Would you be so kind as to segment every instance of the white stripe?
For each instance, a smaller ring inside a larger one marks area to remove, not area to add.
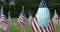
[[[52,27],[53,30],[53,25],[50,19],[50,23]]]
[[[24,20],[24,17],[20,17],[20,18]]]
[[[20,20],[18,20],[19,25],[21,25]]]
[[[18,21],[19,20],[22,22],[24,22],[23,18],[22,21],[19,17]]]
[[[35,32],[37,32],[36,28],[33,23],[32,21],[32,26]]]
[[[1,23],[2,28],[1,26],[1,28],[6,31],[8,27],[8,25],[6,23],[2,22]]]
[[[46,32],[44,28],[41,27],[43,31],[44,32]]]
[[[24,23],[23,19],[22,21],[21,19],[20,22]]]
[[[49,30],[47,26],[46,28],[47,32],[49,32]]]
[[[5,18],[0,18],[3,19],[7,19]]]
[[[26,17],[22,16],[20,17],[24,19]]]
[[[39,31],[40,32],[41,32],[41,31],[38,26],[36,21],[34,17],[34,21]],[[52,32],[50,25],[49,24],[49,29],[46,27],[47,31],[49,32],[51,31]],[[36,28],[33,23],[32,21],[33,30],[34,28],[35,32],[37,32],[36,29]],[[45,32],[46,32],[44,29],[42,30]],[[50,24],[52,25],[51,22]],[[50,29],[50,31],[48,30]]]
[[[49,24],[49,28],[51,32],[52,32],[50,25]]]
[[[2,21],[7,21],[3,19],[2,19]]]
[[[20,21],[18,21],[19,24],[23,29],[24,25],[21,25]]]
[[[35,17],[34,20],[39,32],[41,32],[41,31],[37,23]]]

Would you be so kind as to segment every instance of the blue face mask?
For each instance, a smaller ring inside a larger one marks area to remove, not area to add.
[[[37,14],[36,15],[38,22],[38,26],[42,27],[50,25],[49,24],[50,14],[48,8],[39,8]]]

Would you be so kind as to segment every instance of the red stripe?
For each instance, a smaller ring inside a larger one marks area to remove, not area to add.
[[[6,21],[5,19],[1,19],[1,20]]]
[[[25,17],[24,16],[22,16],[18,18],[22,18],[25,19]]]
[[[25,24],[20,21],[20,26],[24,28],[25,26],[23,25]]]
[[[52,28],[55,28],[54,27],[54,25],[52,19],[53,17],[50,18],[52,24]],[[53,32],[54,32],[54,29],[53,29]]]
[[[50,19],[53,26],[54,28],[54,25],[51,17]]]
[[[38,29],[33,19],[33,23],[37,31],[38,31]]]
[[[37,22],[38,22],[36,16],[34,17],[36,21]]]
[[[1,24],[4,31],[5,29],[5,32],[8,28],[5,16],[1,16],[2,21]]]
[[[1,19],[1,20],[6,21],[5,19]]]
[[[21,21],[19,19],[18,23],[21,24]]]
[[[21,27],[21,23],[19,19],[18,22]]]
[[[49,19],[52,21],[50,21],[52,25],[51,24],[52,30],[53,32],[54,30],[53,31],[54,26],[53,23],[52,18]]]
[[[49,26],[48,27],[49,32],[51,32]]]
[[[3,16],[0,18],[6,20],[5,16]]]
[[[3,17],[5,18],[5,16],[0,16]]]
[[[33,23],[37,31],[38,31],[38,29],[33,19]],[[54,22],[50,23],[49,21],[49,24],[53,32],[53,29],[51,24],[54,24],[52,23]],[[43,30],[41,26],[40,28],[41,32],[43,32]],[[33,31],[35,32],[32,24],[31,23]],[[44,31],[48,32],[45,26],[44,29],[46,30]],[[35,15],[34,19],[35,17],[35,19],[37,23],[37,19]],[[49,32],[51,32],[49,27],[47,27],[48,28]],[[51,19],[51,21],[52,21],[52,20]],[[31,20],[31,22],[32,22],[32,21]]]
[[[7,23],[6,21],[2,21],[2,22]]]
[[[1,16],[2,22],[7,23],[6,20],[5,16]]]
[[[24,22],[26,21],[20,18],[19,20],[22,20]]]
[[[43,30],[41,26],[40,28],[41,32],[43,32]]]
[[[23,22],[19,20],[21,25],[25,26],[24,22]]]
[[[4,20],[7,20],[3,18],[1,18]]]
[[[25,17],[24,16],[20,16],[24,19],[25,21]]]
[[[35,31],[33,27],[32,23],[31,21],[31,25],[33,32],[35,32]]]
[[[51,23],[54,28],[54,26],[52,20],[51,19]]]
[[[44,27],[45,31],[48,32],[46,28],[47,27]]]

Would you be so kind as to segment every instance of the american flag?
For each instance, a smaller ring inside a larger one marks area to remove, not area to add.
[[[25,28],[26,24],[26,19],[24,11],[24,7],[23,6],[22,11],[19,16],[18,19],[18,24],[21,26],[19,27]]]
[[[54,18],[59,19],[59,17],[55,9],[54,14]]]
[[[30,24],[33,18],[29,10],[29,22]]]
[[[59,17],[55,9],[54,14],[54,15],[52,19],[53,23],[57,23],[55,24],[59,23]]]
[[[49,25],[48,27],[43,27],[43,28],[38,26],[38,22],[36,16],[35,16],[32,21],[31,24],[32,28],[34,32],[54,32],[54,28],[53,30],[54,26],[52,21],[52,17],[50,20]]]
[[[1,28],[5,31],[6,31],[8,27],[5,16],[4,15],[3,10],[3,6],[1,6],[1,17],[0,22]]]
[[[45,0],[42,0],[42,2],[40,4],[37,14],[35,16],[33,19],[31,23],[31,25],[33,30],[33,32],[54,32],[54,25],[53,24],[52,18],[51,19],[49,14],[49,10],[47,9],[46,3],[45,3]],[[42,15],[42,16],[41,15]],[[48,16],[47,16],[48,15]],[[46,20],[46,21],[45,20]],[[48,21],[47,20],[48,20]],[[47,22],[46,21],[47,21]],[[40,26],[39,26],[40,25]]]
[[[56,11],[55,9],[53,19],[51,20],[55,21],[59,20],[59,17]]]

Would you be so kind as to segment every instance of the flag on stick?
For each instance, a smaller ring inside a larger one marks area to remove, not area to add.
[[[0,22],[1,28],[5,31],[6,31],[8,27],[5,16],[4,15],[3,10],[3,6],[1,6],[1,17]]]
[[[50,16],[49,9],[48,9],[46,4],[45,1],[46,0],[42,0],[42,2],[41,2],[39,7],[37,13],[33,19],[31,23],[32,28],[34,32],[54,32],[53,25],[52,18],[50,18]]]
[[[26,28],[26,17],[24,11],[24,6],[22,6],[22,11],[19,16],[18,19],[18,23],[20,26],[20,27],[24,29],[24,32],[25,32]]]
[[[57,13],[55,9],[54,12],[54,14],[53,19],[52,19],[54,23],[58,23],[59,18]]]
[[[32,16],[29,10],[29,23],[31,23],[33,17]]]

